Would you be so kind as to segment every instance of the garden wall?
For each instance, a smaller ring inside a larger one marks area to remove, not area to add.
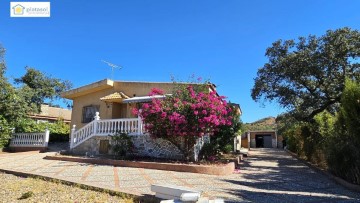
[[[166,140],[160,138],[156,139],[151,138],[149,135],[142,135],[138,136],[131,136],[135,147],[135,155],[159,158],[176,159],[183,159],[183,155],[179,149],[174,145],[170,142]],[[108,140],[111,146],[111,137],[107,136],[98,136],[90,139],[81,144],[72,150],[73,154],[78,154],[99,155],[100,140]],[[109,146],[108,154],[113,154]]]

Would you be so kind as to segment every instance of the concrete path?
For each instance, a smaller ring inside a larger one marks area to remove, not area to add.
[[[99,187],[140,195],[153,194],[150,190],[150,184],[170,184],[195,188],[204,192],[205,196],[223,198],[229,202],[360,202],[360,194],[352,192],[333,182],[326,177],[313,171],[281,150],[269,149],[257,149],[250,152],[250,155],[239,174],[234,174],[227,176],[218,176],[157,170],[96,165],[62,161],[44,160],[43,157],[54,152],[44,153],[30,153],[0,154],[0,169],[29,173]]]

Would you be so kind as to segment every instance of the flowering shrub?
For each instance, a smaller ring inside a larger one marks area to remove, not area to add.
[[[197,138],[208,134],[212,135],[215,132],[219,130],[220,126],[228,125],[232,124],[231,110],[228,106],[223,96],[218,96],[215,91],[209,91],[208,84],[186,85],[182,84],[175,90],[171,96],[167,96],[163,99],[159,99],[153,98],[150,103],[144,103],[141,108],[143,110],[134,109],[134,113],[141,116],[145,124],[145,129],[153,136],[166,139],[172,142],[180,148],[184,153],[187,158]],[[153,89],[149,94],[150,96],[163,94],[163,91],[159,89]],[[179,142],[179,136],[186,143],[182,146]]]

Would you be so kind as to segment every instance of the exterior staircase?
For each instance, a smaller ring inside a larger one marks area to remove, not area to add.
[[[70,150],[76,147],[87,140],[95,136],[109,136],[113,135],[117,133],[126,133],[130,135],[143,135],[143,123],[140,117],[136,118],[107,119],[101,120],[100,121],[99,112],[97,112],[94,120],[76,131],[76,125],[74,125],[71,131],[70,146]]]

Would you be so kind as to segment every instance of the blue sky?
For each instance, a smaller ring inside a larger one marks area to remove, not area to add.
[[[330,1],[326,0],[310,1],[285,1],[205,0],[190,1],[178,0],[86,0],[51,0],[51,18],[10,18],[9,9],[10,1],[4,0],[0,3],[0,42],[7,50],[6,59],[8,67],[7,76],[12,78],[21,76],[25,71],[24,66],[34,67],[55,77],[70,80],[77,87],[106,78],[112,77],[110,69],[101,59],[123,66],[123,69],[114,71],[114,79],[136,81],[170,81],[171,74],[181,80],[186,80],[192,74],[210,80],[218,86],[219,94],[227,96],[230,101],[241,104],[243,113],[242,121],[251,122],[267,116],[275,116],[283,111],[277,104],[265,103],[265,107],[251,99],[250,92],[257,71],[267,60],[263,53],[276,39],[293,39],[311,34],[322,35],[329,29],[336,29],[346,26],[360,30],[360,1]]]

